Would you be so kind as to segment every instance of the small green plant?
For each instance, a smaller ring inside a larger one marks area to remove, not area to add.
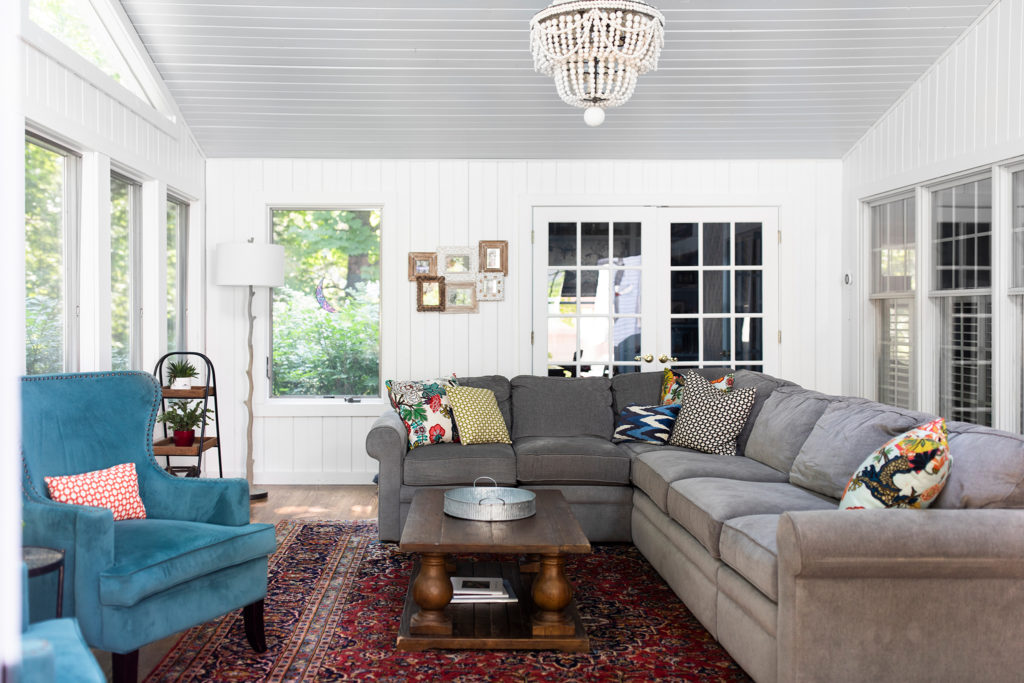
[[[168,425],[175,431],[194,431],[198,426],[208,423],[210,417],[215,411],[211,408],[203,409],[201,402],[197,401],[172,400],[168,402],[170,407],[158,416],[157,420]]]
[[[178,361],[172,361],[168,364],[167,373],[167,380],[169,385],[174,383],[178,379],[189,379],[198,377],[199,374],[195,366],[187,360],[180,360]]]

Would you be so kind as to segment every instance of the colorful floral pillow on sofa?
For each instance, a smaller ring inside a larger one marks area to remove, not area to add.
[[[386,381],[388,396],[392,406],[404,422],[408,433],[408,444],[410,449],[425,445],[459,441],[454,426],[451,404],[447,396],[446,387],[456,386],[455,377],[424,380]]]
[[[927,508],[945,486],[950,471],[951,463],[945,420],[939,418],[929,423],[918,426],[894,438],[874,452],[862,463],[847,485],[840,503],[839,509]]]
[[[683,389],[685,385],[685,375],[665,367],[663,373],[660,403],[664,405],[674,404],[678,405],[683,403]],[[730,391],[734,383],[734,373],[729,373],[719,378],[709,381],[714,387],[722,391]]]

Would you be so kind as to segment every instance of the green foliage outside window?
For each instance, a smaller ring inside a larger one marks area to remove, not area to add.
[[[273,314],[273,396],[380,396],[379,363],[380,240],[381,218],[379,210],[274,210],[273,215],[274,242],[286,247],[285,285],[274,289]]]
[[[111,340],[112,368],[116,370],[131,370],[130,352],[131,338],[131,220],[133,185],[114,176],[111,180],[111,225],[110,229],[111,251]]]
[[[64,244],[64,156],[27,140],[25,152],[25,192],[26,370],[28,374],[56,373],[64,371],[64,294],[63,290]]]

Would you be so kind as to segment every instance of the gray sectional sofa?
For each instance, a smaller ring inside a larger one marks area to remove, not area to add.
[[[379,527],[382,541],[398,541],[413,494],[422,487],[466,486],[479,476],[493,476],[501,485],[561,489],[591,541],[632,541],[702,623],[756,681],[936,680],[945,681],[1019,680],[1024,643],[1024,436],[963,423],[948,422],[953,465],[947,485],[928,510],[841,511],[836,508],[847,480],[869,453],[896,435],[935,417],[858,398],[825,395],[764,374],[739,370],[734,387],[756,386],[757,399],[738,441],[738,456],[715,456],[670,446],[610,440],[618,411],[629,404],[652,405],[658,402],[661,373],[624,374],[612,378],[481,377],[458,380],[460,384],[493,389],[513,440],[513,445],[435,445],[407,451],[404,425],[391,410],[376,421],[366,439],[367,452],[380,462]]]

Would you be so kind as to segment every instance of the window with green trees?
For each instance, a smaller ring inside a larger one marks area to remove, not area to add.
[[[275,209],[271,210],[274,242],[285,247],[285,284],[273,290],[272,331],[272,396],[338,396],[375,397],[380,395],[380,258],[381,212],[379,208],[364,209]]]
[[[141,190],[139,185],[117,174],[112,174],[111,181],[110,257],[111,313],[111,343],[112,369],[117,370],[139,369],[137,360],[133,354],[133,347],[138,337],[138,316],[134,314],[138,309],[138,304],[136,268],[133,262],[138,242],[138,214]]]
[[[166,286],[167,332],[168,351],[186,349],[187,269],[188,220],[188,204],[168,196],[166,223]]]
[[[25,260],[26,306],[26,373],[43,374],[75,370],[68,363],[69,332],[68,315],[74,304],[68,297],[65,285],[73,262],[70,236],[74,230],[71,222],[77,220],[76,200],[78,159],[67,152],[33,137],[27,137],[25,148]]]

